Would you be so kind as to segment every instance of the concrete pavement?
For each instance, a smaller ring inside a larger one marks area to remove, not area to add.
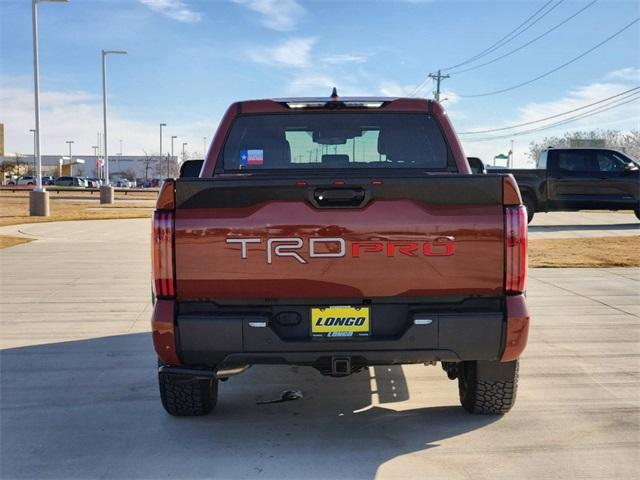
[[[0,405],[0,478],[263,478],[267,479],[402,478],[490,479],[499,478],[636,478],[640,465],[640,310],[639,303],[640,269],[540,269],[531,271],[528,294],[533,320],[529,346],[522,360],[519,397],[514,410],[504,417],[471,416],[458,407],[456,382],[448,381],[439,366],[378,367],[343,379],[327,378],[310,369],[290,367],[255,367],[221,385],[218,411],[206,418],[180,419],[166,415],[160,405],[155,376],[155,360],[148,332],[149,303],[148,220],[114,220],[36,224],[20,227],[21,231],[39,240],[0,251],[1,400]],[[300,389],[305,396],[299,401],[257,406],[256,401],[277,398],[284,389]]]
[[[554,238],[605,237],[614,236],[629,236],[640,235],[640,222],[633,213],[621,213],[606,211],[580,211],[576,212],[560,212],[536,213],[533,220],[529,226],[529,238],[533,239]]]

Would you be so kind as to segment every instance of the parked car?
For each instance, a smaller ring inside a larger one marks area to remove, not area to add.
[[[491,169],[490,172],[511,173],[515,178],[522,194],[523,202],[527,208],[529,221],[533,220],[534,212],[590,210],[633,210],[640,220],[640,169],[637,161],[619,150],[603,148],[549,148],[540,153],[537,163],[537,169]]]
[[[36,181],[35,177],[31,176],[23,176],[16,179],[9,180],[7,183],[9,185],[35,185]]]
[[[53,185],[55,180],[54,177],[50,176],[43,176],[42,179],[42,184],[45,185]]]
[[[90,188],[98,188],[101,186],[101,182],[100,179],[94,178],[86,178],[85,180],[87,183],[87,187]]]
[[[116,177],[111,179],[111,184],[113,187],[122,188],[131,188],[133,187],[133,183],[129,180],[125,178]]]
[[[73,176],[75,177],[67,176],[63,176],[57,178],[54,182],[54,186],[62,186],[83,187],[87,187],[86,182],[81,177]]]
[[[327,98],[245,101],[231,105],[220,124],[210,153],[196,179],[183,170],[183,178],[165,180],[158,196],[152,233],[154,309],[152,315],[153,344],[159,360],[158,377],[161,401],[168,414],[182,416],[205,415],[215,407],[219,380],[242,372],[252,364],[285,364],[315,367],[321,374],[336,377],[348,376],[372,365],[440,363],[450,379],[457,379],[462,408],[477,414],[505,414],[515,404],[519,356],[526,346],[529,321],[525,295],[527,240],[526,212],[513,176],[505,174],[473,175],[448,117],[438,102],[414,98],[339,98],[335,93]]]

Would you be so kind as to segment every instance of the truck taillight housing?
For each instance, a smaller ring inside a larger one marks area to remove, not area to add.
[[[507,293],[520,293],[524,292],[525,288],[527,269],[527,212],[525,207],[521,205],[506,208],[505,226],[506,248],[506,264],[505,289]]]
[[[172,211],[155,210],[153,220],[152,254],[153,268],[154,290],[156,296],[160,298],[173,298],[175,294],[174,243],[174,215]]]

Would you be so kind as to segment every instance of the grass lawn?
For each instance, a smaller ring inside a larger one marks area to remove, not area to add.
[[[640,267],[640,236],[626,236],[624,237],[602,237],[558,239],[538,239],[529,241],[529,267],[551,267],[555,268],[568,267]]]
[[[120,192],[116,193],[116,202],[111,205],[100,205],[98,193],[75,191],[50,192],[50,217],[30,217],[29,212],[29,193],[21,190],[14,193],[10,191],[0,191],[0,226],[28,223],[77,220],[102,219],[134,218],[149,217],[154,207],[157,192],[131,192],[126,195]]]
[[[11,247],[20,244],[27,243],[33,240],[31,239],[22,237],[8,236],[4,235],[0,235],[0,249]]]

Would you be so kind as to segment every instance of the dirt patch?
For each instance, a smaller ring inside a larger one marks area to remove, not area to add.
[[[553,239],[538,239],[529,241],[529,267],[552,267],[556,268],[569,267],[640,267],[640,236],[629,236],[627,237],[605,237],[583,238]]]
[[[32,239],[21,237],[10,236],[0,235],[0,249],[2,249],[29,242],[33,240]]]

